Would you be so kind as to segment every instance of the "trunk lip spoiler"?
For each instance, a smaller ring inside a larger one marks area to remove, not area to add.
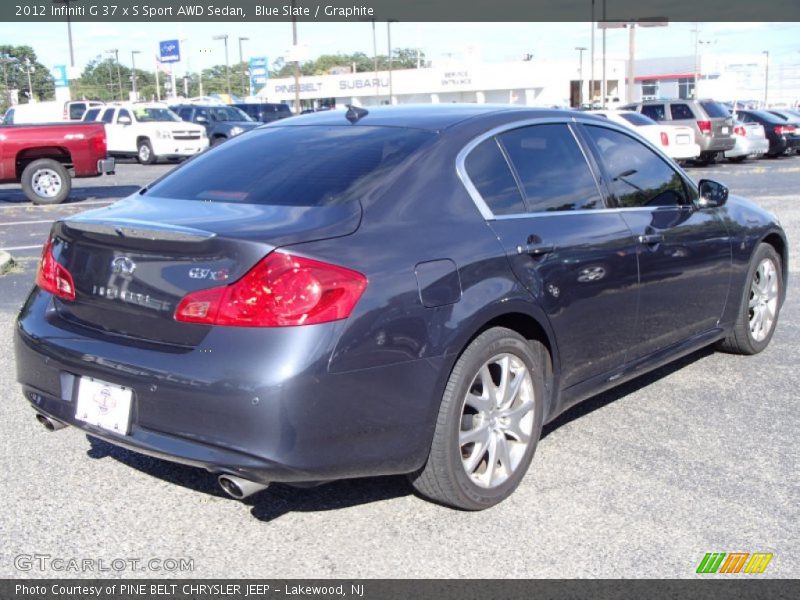
[[[177,225],[156,223],[152,221],[123,218],[93,218],[80,216],[60,220],[61,224],[69,229],[91,233],[114,236],[129,239],[167,239],[177,241],[204,241],[217,237],[216,233],[189,227]]]

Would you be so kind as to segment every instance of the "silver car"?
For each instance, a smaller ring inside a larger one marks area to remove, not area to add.
[[[762,125],[757,123],[744,123],[737,120],[733,129],[733,136],[735,140],[735,145],[732,149],[725,152],[724,156],[731,161],[736,162],[743,162],[747,157],[758,158],[766,154],[769,149],[769,143]]]

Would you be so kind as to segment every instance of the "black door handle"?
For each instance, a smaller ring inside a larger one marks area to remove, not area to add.
[[[643,234],[645,235],[640,235],[638,239],[639,243],[648,245],[657,244],[664,241],[664,236],[661,234]]]

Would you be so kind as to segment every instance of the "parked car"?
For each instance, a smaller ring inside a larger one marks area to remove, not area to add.
[[[80,100],[76,101],[69,101],[64,103],[63,119],[65,120],[80,121],[85,113],[89,108],[105,106],[105,103],[100,101],[93,101]]]
[[[116,156],[136,156],[141,164],[154,164],[159,158],[177,159],[190,157],[208,148],[209,141],[204,127],[184,122],[164,104],[156,103],[125,103],[86,110],[83,121],[100,121],[105,124],[108,141],[109,153]]]
[[[18,124],[36,124],[56,122],[71,120],[81,120],[83,114],[91,106],[103,106],[104,102],[94,101],[70,101],[64,102],[48,101],[42,102],[19,104],[8,108],[3,118],[3,124],[9,125]]]
[[[649,100],[622,107],[627,110],[635,110],[662,124],[692,127],[695,135],[695,140],[701,148],[700,160],[704,162],[712,161],[720,154],[732,149],[735,144],[732,131],[734,126],[732,118],[727,108],[721,104],[709,99],[704,100],[675,99],[671,100]]]
[[[691,128],[666,125],[660,124],[646,116],[635,111],[619,110],[597,110],[590,113],[607,118],[635,130],[664,152],[668,156],[676,161],[694,159],[700,156],[700,146],[694,142],[694,132]]]
[[[478,105],[444,104],[330,111],[279,121],[238,137],[178,167],[152,185],[113,206],[58,219],[45,246],[36,285],[19,314],[14,333],[17,377],[39,420],[50,431],[71,425],[115,445],[210,470],[228,494],[241,499],[275,482],[304,484],[342,478],[406,473],[422,495],[470,511],[490,507],[513,493],[528,469],[543,426],[577,402],[710,344],[745,355],[760,352],[771,342],[785,293],[788,241],[774,216],[713,180],[694,181],[642,137],[606,119],[576,112]]]
[[[231,105],[247,113],[253,119],[262,123],[268,123],[285,118],[292,117],[292,112],[288,105],[281,103],[239,103]]]
[[[736,120],[733,131],[734,133],[735,144],[734,148],[725,152],[724,156],[733,162],[743,162],[747,157],[758,158],[766,154],[769,150],[769,141],[766,136],[764,128],[761,124]]]
[[[169,107],[183,120],[201,125],[206,128],[206,132],[211,145],[216,145],[254,128],[261,124],[242,111],[232,106],[212,104],[182,104]]]
[[[738,120],[744,123],[756,123],[762,125],[769,142],[768,157],[773,158],[800,148],[800,136],[796,127],[785,120],[767,111],[741,110],[736,113]]]
[[[71,191],[71,177],[82,178],[114,174],[115,160],[107,157],[106,136],[102,125],[89,123],[54,123],[45,125],[20,125],[0,127],[0,183],[20,182],[27,198],[35,204],[57,204],[67,199]]]

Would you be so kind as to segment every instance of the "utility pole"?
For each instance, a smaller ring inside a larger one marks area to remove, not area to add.
[[[626,98],[627,103],[632,103],[634,100],[634,84],[635,72],[634,68],[635,56],[635,38],[636,24],[632,22],[628,23],[629,39],[629,51],[627,75]]]
[[[373,54],[374,69],[375,77],[375,83],[376,99],[378,104],[380,104],[380,87],[378,77],[378,61],[377,54],[376,31],[376,25],[374,17],[372,21]]]
[[[225,57],[226,73],[226,83],[227,93],[230,97],[231,93],[230,70],[229,64],[228,45],[228,34],[224,34],[218,35],[212,37],[213,40],[223,40],[224,42]]]
[[[765,77],[764,100],[764,108],[766,109],[768,102],[768,95],[769,73],[769,51],[761,51],[765,56]]]
[[[137,50],[131,51],[132,63],[132,73],[131,77],[132,81],[132,91],[133,101],[138,101],[137,90],[136,74],[135,59],[135,55],[141,52]]]
[[[25,61],[25,68],[26,70],[29,89],[29,103],[33,103],[35,102],[32,88],[31,73],[32,68],[30,58],[26,57],[24,63]]]
[[[293,45],[295,56],[294,66],[295,96],[295,114],[300,114],[300,83],[299,85],[300,72],[298,51],[298,45],[297,26],[295,12],[296,0],[292,0],[292,23]]]
[[[392,19],[387,19],[387,33],[388,55],[389,86],[389,105],[393,105],[393,92],[392,69],[392,55],[391,32],[391,24],[398,21]]]
[[[587,49],[584,47],[577,47],[575,48],[579,53],[579,80],[578,107],[581,107],[583,103],[583,52]]]
[[[241,71],[241,84],[243,97],[248,95],[248,91],[245,86],[245,65],[243,57],[242,41],[249,41],[249,37],[238,37],[239,51],[239,59]]]
[[[602,74],[601,94],[602,96],[601,103],[602,109],[606,108],[607,85],[606,72],[606,27],[603,27],[602,38]],[[606,18],[606,0],[603,0],[602,9],[602,19],[605,24]]]
[[[68,33],[68,37],[70,60],[70,66],[74,68],[75,66],[74,56],[72,35],[71,28],[71,21],[69,8],[70,2],[77,2],[77,0],[52,0],[52,4],[60,4],[65,5],[66,9],[66,16]]]
[[[589,98],[589,102],[593,104],[594,98],[595,63],[595,0],[591,0],[591,38],[590,65]]]

